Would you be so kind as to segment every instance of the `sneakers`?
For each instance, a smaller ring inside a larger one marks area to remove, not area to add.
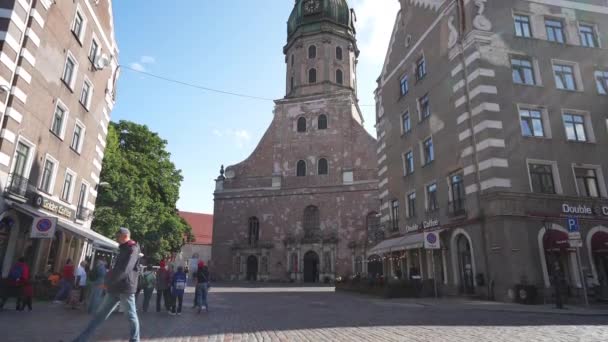
[[[170,310],[169,315],[174,316],[177,314],[175,313],[171,311]]]
[[[62,304],[62,301],[56,300],[55,300],[51,303],[56,304]]]
[[[178,312],[177,315],[180,316],[181,316],[181,312]]]

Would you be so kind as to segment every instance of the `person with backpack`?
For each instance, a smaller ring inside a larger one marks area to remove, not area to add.
[[[179,266],[172,278],[171,288],[172,296],[172,305],[170,315],[181,315],[184,294],[186,286],[187,281],[187,277],[182,266]]]
[[[196,299],[196,305],[198,308],[198,313],[202,313],[201,312],[204,305],[207,312],[209,311],[207,298],[210,285],[210,276],[208,268],[202,260],[198,262],[198,266],[195,277],[196,283],[196,289],[195,293]]]
[[[142,286],[144,294],[143,305],[143,312],[148,312],[149,305],[156,283],[156,273],[155,273],[152,265],[148,265],[142,276]]]
[[[134,294],[137,288],[140,253],[140,249],[137,243],[130,238],[130,231],[126,228],[120,228],[117,233],[116,238],[119,244],[119,252],[114,267],[106,276],[106,281],[107,293],[99,308],[84,331],[73,342],[82,342],[89,341],[95,331],[102,323],[108,319],[113,311],[122,303],[126,308],[130,326],[130,342],[140,342],[140,328],[137,313]]]
[[[29,268],[27,264],[26,265],[25,260],[22,256],[15,265],[13,265],[9,272],[6,282],[5,286],[5,290],[2,295],[0,299],[0,310],[2,310],[7,299],[11,297],[16,297],[17,299],[16,309],[19,310],[21,305],[22,298],[24,285],[29,282],[30,274]]]

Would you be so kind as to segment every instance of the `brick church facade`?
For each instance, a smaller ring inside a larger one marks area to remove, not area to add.
[[[353,13],[345,0],[297,0],[288,22],[288,40],[283,50],[286,62],[286,97],[275,102],[273,121],[249,158],[238,164],[222,169],[216,184],[214,215],[212,263],[215,277],[222,280],[321,282],[333,281],[337,277],[365,271],[365,250],[369,242],[368,231],[376,229],[378,224],[378,196],[376,142],[362,126],[363,120],[358,104],[356,89],[356,65],[359,52],[356,43]]]

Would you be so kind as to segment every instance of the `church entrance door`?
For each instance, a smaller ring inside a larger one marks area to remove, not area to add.
[[[304,256],[304,282],[313,283],[319,281],[319,258],[318,254],[313,251],[308,251]]]
[[[255,281],[257,280],[258,268],[258,260],[256,256],[250,255],[247,259],[247,275],[246,279],[249,281]]]

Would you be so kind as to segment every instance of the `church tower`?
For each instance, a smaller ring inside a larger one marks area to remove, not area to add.
[[[358,53],[355,36],[354,14],[345,0],[297,0],[288,21],[287,43],[283,49],[286,59],[286,97],[275,101],[273,121],[251,155],[244,162],[224,168],[216,182],[212,260],[217,276],[225,280],[289,280],[299,282],[332,282],[336,277],[365,272],[366,248],[378,225],[379,208],[375,141],[362,126],[363,121],[356,94],[356,65]]]

